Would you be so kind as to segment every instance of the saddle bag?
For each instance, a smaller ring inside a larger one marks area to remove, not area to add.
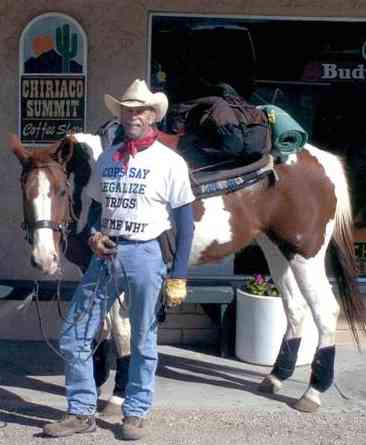
[[[265,112],[254,105],[247,102],[244,98],[240,98],[236,96],[226,96],[225,99],[228,104],[235,115],[240,127],[243,153],[250,158],[257,158],[271,151],[271,132],[268,118]]]
[[[271,131],[267,116],[264,111],[249,103],[243,97],[227,95],[223,97],[213,96],[200,98],[190,103],[190,110],[187,104],[182,104],[181,110],[185,120],[185,131],[179,142],[179,150],[189,163],[196,166],[206,165],[232,158],[240,158],[246,163],[254,162],[271,151]]]

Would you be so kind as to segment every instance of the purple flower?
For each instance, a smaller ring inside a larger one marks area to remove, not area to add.
[[[255,283],[258,284],[263,284],[265,281],[264,277],[260,274],[255,274]]]

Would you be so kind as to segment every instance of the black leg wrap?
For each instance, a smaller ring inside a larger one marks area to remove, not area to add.
[[[320,392],[324,392],[332,385],[334,377],[335,350],[335,345],[331,346],[325,347],[319,349],[316,353],[311,366],[312,370],[310,382],[310,385]]]
[[[103,340],[99,345],[94,354],[93,359],[94,377],[96,385],[98,388],[104,384],[108,379],[110,372],[111,366],[112,348],[112,344],[110,340]],[[93,343],[93,347],[97,346],[95,340]]]
[[[300,346],[301,341],[300,337],[290,339],[286,339],[284,337],[275,363],[271,373],[273,375],[280,380],[285,380],[290,377],[293,373],[295,369],[298,351]]]
[[[125,391],[127,386],[129,370],[130,357],[129,355],[117,359],[116,364],[115,386],[113,391],[113,395],[121,397],[125,397]]]

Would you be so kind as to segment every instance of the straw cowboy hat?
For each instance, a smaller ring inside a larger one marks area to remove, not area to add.
[[[106,106],[114,116],[120,117],[121,107],[150,107],[154,109],[156,113],[156,121],[159,122],[164,118],[168,108],[168,97],[162,92],[152,93],[144,80],[136,79],[127,89],[120,99],[116,99],[110,95],[106,94],[104,98]]]

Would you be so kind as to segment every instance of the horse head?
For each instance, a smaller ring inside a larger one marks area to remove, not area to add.
[[[62,140],[43,148],[26,148],[14,134],[10,136],[10,146],[22,165],[21,181],[23,194],[24,222],[23,227],[26,232],[26,237],[32,246],[32,264],[47,274],[54,275],[60,268],[60,253],[64,245],[63,253],[68,260],[85,270],[91,253],[79,234],[83,228],[82,224],[86,221],[87,206],[82,201],[82,193],[88,183],[97,158],[103,150],[101,139],[98,135],[79,133],[64,136]]]
[[[22,165],[21,182],[23,197],[23,204],[24,218],[23,227],[26,233],[26,238],[32,246],[31,263],[45,273],[52,275],[56,272],[59,266],[60,248],[61,241],[65,238],[67,229],[70,223],[72,215],[71,204],[71,193],[67,170],[67,166],[73,156],[74,148],[74,141],[72,136],[45,148],[26,148],[16,135],[10,135],[10,147]]]

